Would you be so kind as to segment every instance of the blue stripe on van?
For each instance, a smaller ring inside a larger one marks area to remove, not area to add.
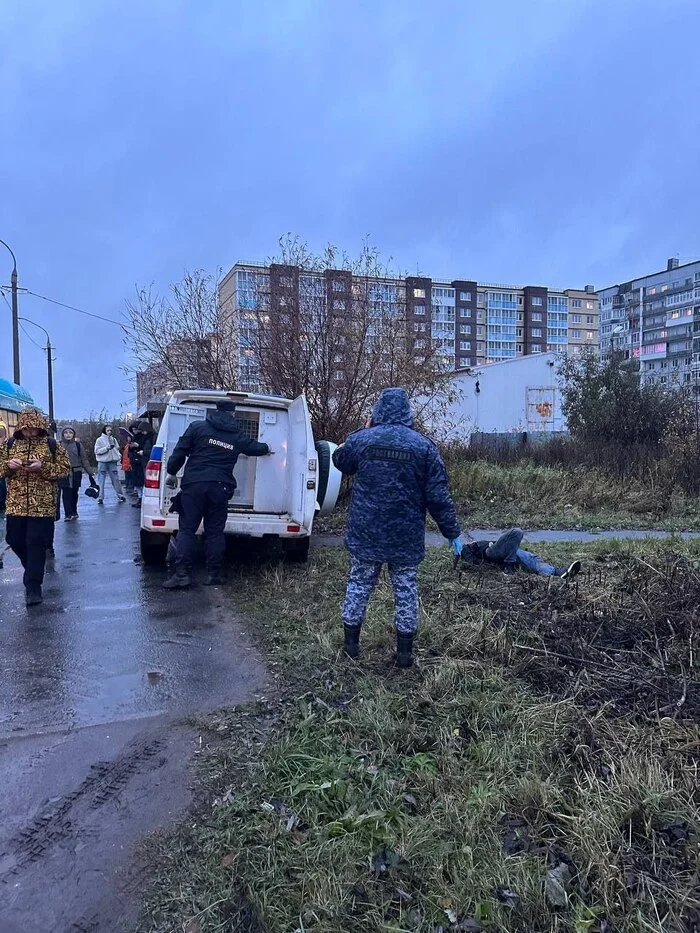
[[[163,453],[163,446],[154,446],[151,451],[150,458],[151,461],[160,462],[162,461]]]

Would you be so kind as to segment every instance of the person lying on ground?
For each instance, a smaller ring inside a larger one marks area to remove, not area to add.
[[[426,511],[430,513],[458,555],[462,547],[460,527],[449,491],[447,472],[436,446],[413,428],[414,418],[407,393],[402,388],[388,388],[383,391],[365,428],[355,432],[333,453],[333,462],[342,473],[354,476],[346,542],[351,558],[350,574],[342,614],[345,638],[344,650],[352,659],[359,656],[359,636],[370,597],[379,580],[383,564],[387,563],[394,592],[398,667],[410,667],[413,662],[413,644],[418,625],[418,602],[417,570],[425,555],[425,527]]]
[[[566,579],[574,578],[581,571],[581,560],[575,560],[567,568],[557,567],[545,561],[539,556],[522,548],[521,544],[524,533],[520,528],[513,528],[501,535],[495,542],[482,540],[464,544],[461,554],[462,561],[469,565],[478,565],[484,562],[499,565],[507,576],[514,574],[519,568],[531,573],[544,576],[555,576]]]

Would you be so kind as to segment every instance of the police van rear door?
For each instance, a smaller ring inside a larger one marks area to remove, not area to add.
[[[171,489],[165,485],[167,461],[174,449],[179,439],[192,422],[205,419],[207,410],[206,406],[172,404],[167,407],[165,415],[165,435],[163,439],[162,460],[160,479],[160,505],[163,512],[167,514],[170,507],[170,501],[178,490]],[[184,468],[177,475],[181,479]]]

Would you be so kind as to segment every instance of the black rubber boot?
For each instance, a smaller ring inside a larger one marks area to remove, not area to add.
[[[397,666],[400,668],[408,668],[412,666],[414,661],[413,650],[414,635],[407,635],[397,632]]]
[[[176,570],[162,585],[163,588],[168,589],[183,589],[188,588],[191,584],[191,578],[187,572]]]
[[[27,584],[25,596],[27,606],[34,606],[42,603],[43,599],[41,586],[38,584]]]
[[[358,658],[360,654],[360,648],[359,641],[361,628],[358,626],[352,626],[344,625],[344,652],[350,657],[354,659]]]

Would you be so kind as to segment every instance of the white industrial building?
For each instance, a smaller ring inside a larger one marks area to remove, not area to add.
[[[441,440],[468,440],[473,433],[560,432],[568,430],[561,408],[561,393],[557,379],[557,353],[548,352],[519,357],[505,361],[481,365],[457,371],[452,376],[453,396],[446,408],[435,408],[433,415],[425,416],[431,433]]]

